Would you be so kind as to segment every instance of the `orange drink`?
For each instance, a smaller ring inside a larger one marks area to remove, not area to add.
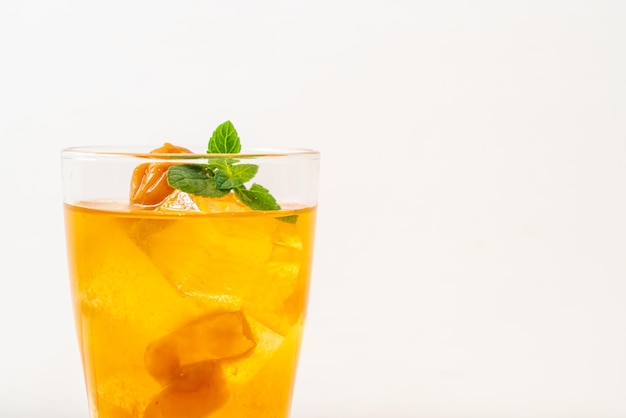
[[[153,158],[152,164],[163,164],[164,157],[124,153],[123,157],[105,152],[106,158],[91,151],[66,151],[64,166],[66,185],[65,218],[71,288],[78,334],[92,418],[217,418],[288,418],[306,310],[312,259],[316,209],[314,201],[283,203],[275,210],[254,210],[242,202],[232,190],[220,197],[200,196],[171,188],[157,204],[147,206],[134,204],[128,200],[111,198],[115,192],[104,192],[102,198],[88,192],[88,178],[100,178],[112,168],[111,160],[122,158],[127,169],[114,168],[118,177],[130,180],[132,171],[146,158]],[[84,168],[94,166],[92,159],[105,159],[96,173]],[[317,153],[305,154],[304,161],[317,160]],[[254,160],[261,173],[265,163]],[[80,193],[67,192],[73,187],[83,189]],[[315,185],[300,186],[313,191]],[[286,158],[276,155],[268,160]],[[81,195],[88,195],[89,199],[80,200]],[[69,175],[80,171],[85,175]],[[288,189],[277,185],[276,190]]]

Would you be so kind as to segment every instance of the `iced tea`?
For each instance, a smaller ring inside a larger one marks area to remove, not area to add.
[[[316,207],[293,207],[276,211],[253,211],[243,206],[231,195],[219,199],[195,197],[176,192],[158,208],[141,209],[122,203],[89,201],[64,204],[73,301],[92,418],[235,418],[288,417],[309,286]]]

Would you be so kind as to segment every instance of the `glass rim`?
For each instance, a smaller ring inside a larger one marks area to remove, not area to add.
[[[170,153],[145,151],[146,145],[91,145],[87,146],[75,146],[63,148],[61,152],[62,159],[99,158],[130,158],[162,160],[169,160],[180,159],[184,160],[195,159],[222,158],[274,158],[297,157],[309,157],[313,159],[319,158],[320,152],[316,150],[308,148],[284,147],[258,147],[242,148],[241,152],[237,153],[199,153],[195,152],[185,153]]]

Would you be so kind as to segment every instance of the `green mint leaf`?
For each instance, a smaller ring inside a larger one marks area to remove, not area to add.
[[[286,216],[278,217],[276,219],[280,220],[280,221],[292,224],[294,224],[296,223],[298,219],[298,215],[290,215]]]
[[[215,183],[219,189],[228,190],[241,186],[252,179],[256,174],[258,170],[258,166],[253,164],[248,164],[228,165],[228,164],[218,168],[218,170],[215,174]]]
[[[208,153],[239,153],[241,149],[240,139],[233,125],[230,121],[226,121],[217,127],[214,131],[208,143]]]
[[[233,189],[238,199],[247,206],[254,210],[279,210],[280,206],[275,199],[266,188],[256,183],[254,183],[248,190],[243,186],[238,187]]]
[[[223,169],[228,166],[235,164],[239,162],[239,160],[231,158],[211,158],[208,163],[208,168],[214,172],[219,169]]]
[[[169,168],[167,172],[167,179],[169,186],[187,193],[203,196],[214,197],[222,197],[228,194],[229,190],[222,190],[217,188],[215,178],[213,172],[208,169],[206,165],[174,165]]]

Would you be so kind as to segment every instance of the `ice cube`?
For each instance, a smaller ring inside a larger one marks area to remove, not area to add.
[[[97,386],[96,399],[94,403],[97,407],[99,416],[106,417],[113,416],[118,417],[131,418],[138,417],[146,407],[154,396],[161,390],[161,387],[145,370],[137,368],[132,370],[123,370],[99,383]]]
[[[282,335],[286,335],[292,326],[303,314],[308,287],[307,272],[303,267],[304,255],[302,242],[299,235],[289,228],[294,226],[285,224],[276,232],[271,256],[262,269],[261,274],[251,281],[249,290],[243,299],[242,306],[265,325]],[[289,234],[284,231],[291,231]]]
[[[284,338],[280,337],[281,342],[277,347],[269,350],[265,359],[254,366],[254,371],[245,375],[245,380],[236,381],[228,369],[228,365],[224,368],[227,379],[231,381],[230,387],[231,391],[229,403],[214,413],[210,418],[223,418],[242,417],[267,418],[285,417],[289,415],[289,411],[294,375],[302,332],[301,321],[293,326],[290,333]],[[254,414],[249,413],[254,410]]]
[[[232,193],[220,198],[212,198],[195,195],[191,195],[185,192],[179,190],[175,190],[166,198],[163,201],[156,209],[158,211],[171,212],[169,211],[180,212],[219,213],[232,212],[237,212],[250,211],[251,209],[241,203]]]
[[[186,295],[201,296],[220,294],[228,294],[241,298],[246,292],[247,287],[263,270],[273,251],[271,236],[267,235],[259,237],[252,232],[236,236],[223,234],[218,227],[223,222],[238,222],[239,219],[233,220],[214,218],[186,217],[174,222],[166,228],[146,238],[143,245],[147,253],[162,273],[178,291]]]
[[[154,378],[164,383],[175,377],[180,369],[194,363],[215,360],[231,359],[243,356],[250,352],[256,344],[253,334],[242,312],[220,312],[210,314],[196,320],[180,328],[149,345],[144,356],[146,368]]]
[[[284,337],[268,328],[258,321],[248,315],[247,320],[254,338],[257,343],[252,352],[248,355],[244,357],[230,360],[222,361],[225,377],[230,384],[243,384],[251,380],[263,367],[272,356],[276,353],[283,341]]]
[[[130,324],[138,334],[157,335],[180,326],[180,318],[197,316],[202,310],[197,302],[181,296],[168,282],[143,251],[138,248],[134,241],[129,238],[125,229],[114,223],[103,223],[103,231],[107,236],[106,245],[94,240],[92,250],[85,256],[90,258],[80,263],[84,267],[80,273],[79,296],[83,314],[102,315],[112,320],[117,320]]]
[[[143,418],[202,418],[207,417],[226,403],[229,397],[229,392],[220,365],[212,360],[198,363],[190,364],[180,368],[169,385],[158,394],[146,407]]]
[[[283,315],[294,294],[301,295],[307,281],[300,272],[304,256],[302,240],[295,226],[265,215],[246,216],[186,217],[172,222],[166,227],[146,237],[143,241],[142,247],[174,288],[183,294],[201,299],[216,295],[230,295],[242,302],[242,306],[262,318],[266,318],[265,324],[284,334],[300,315]]]
[[[199,212],[201,211],[190,195],[178,190],[176,190],[168,196],[157,208],[157,210],[162,211],[172,211],[195,212]]]

